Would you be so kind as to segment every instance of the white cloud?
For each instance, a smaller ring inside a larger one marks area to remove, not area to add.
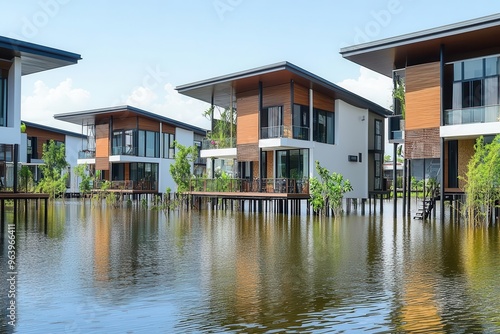
[[[140,86],[133,90],[130,95],[123,98],[123,102],[128,105],[132,106],[164,116],[189,124],[205,128],[210,126],[209,121],[201,115],[209,106],[207,103],[188,97],[182,95],[177,92],[172,84],[166,83],[158,93],[149,87]]]
[[[360,67],[360,73],[358,79],[347,79],[338,83],[338,85],[384,107],[389,109],[392,104],[392,99],[391,95],[392,87],[392,80],[375,72],[363,67]]]
[[[74,131],[80,131],[79,127],[66,122],[57,121],[53,117],[54,114],[85,109],[90,99],[90,93],[84,89],[78,88],[73,88],[73,84],[72,79],[68,78],[63,81],[53,88],[46,85],[43,81],[39,80],[34,83],[33,90],[27,95],[23,95],[21,99],[21,118],[24,120],[55,127],[63,128]]]

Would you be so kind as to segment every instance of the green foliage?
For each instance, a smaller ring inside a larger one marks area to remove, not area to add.
[[[49,194],[50,198],[55,198],[64,194],[66,187],[66,182],[68,174],[62,172],[67,168],[68,164],[65,158],[65,149],[64,144],[58,145],[52,140],[48,144],[44,143],[42,157],[44,164],[40,166],[43,176],[37,187],[37,191]]]
[[[177,192],[181,194],[189,190],[189,184],[190,180],[193,176],[191,172],[191,164],[196,160],[197,156],[197,149],[195,145],[188,147],[184,146],[180,144],[176,141],[174,141],[174,145],[176,149],[175,161],[170,167],[170,172],[174,181],[177,185]]]
[[[26,124],[23,122],[21,122],[20,129],[21,133],[25,133],[26,131]]]
[[[219,111],[218,117],[213,119],[212,130],[207,135],[207,139],[211,139],[211,145],[215,148],[225,148],[232,147],[232,138],[235,138],[236,134],[236,111],[228,108],[221,112]],[[216,109],[212,106],[203,113],[203,116],[212,121],[212,115]]]
[[[491,213],[500,199],[500,135],[497,135],[490,144],[485,144],[483,137],[478,138],[475,145],[475,153],[469,161],[466,174],[463,179],[466,183],[464,188],[466,195],[465,211],[468,222],[473,225],[488,225],[490,222]]]
[[[400,79],[396,81],[396,86],[393,90],[392,95],[394,99],[398,100],[400,105],[402,118],[405,119],[405,108],[406,110],[405,103],[405,84]]]
[[[94,180],[94,178],[91,174],[87,165],[88,164],[83,164],[85,165],[79,165],[74,169],[76,174],[81,180],[79,186],[79,190],[82,195],[85,195],[91,192],[92,188],[92,184]]]
[[[23,165],[19,171],[19,185],[20,189],[24,189],[25,192],[31,192],[34,186],[33,174],[28,166]]]
[[[340,174],[335,172],[331,173],[324,167],[320,166],[319,161],[315,162],[317,172],[321,179],[321,181],[314,177],[310,179],[310,192],[311,196],[310,201],[314,211],[326,214],[325,208],[329,206],[332,208],[335,216],[341,215],[342,209],[342,201],[345,193],[353,190],[350,181],[346,179]]]

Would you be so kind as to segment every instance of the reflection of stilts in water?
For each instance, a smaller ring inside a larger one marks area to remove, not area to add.
[[[439,332],[444,330],[444,327],[437,303],[434,287],[428,277],[424,277],[418,274],[418,269],[412,271],[404,287],[403,305],[400,312],[401,324],[399,329],[405,332]]]
[[[103,209],[101,210],[93,210],[94,214],[93,220],[94,222],[94,277],[96,281],[105,281],[109,280],[109,270],[110,262],[109,264],[110,250],[110,233],[109,218],[100,216],[105,215],[110,211]]]

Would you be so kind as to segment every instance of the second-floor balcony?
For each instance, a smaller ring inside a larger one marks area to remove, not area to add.
[[[78,159],[94,159],[96,156],[96,154],[95,150],[83,150],[78,152]]]
[[[293,126],[288,126],[280,125],[282,126],[261,127],[261,139],[282,138],[289,138],[305,140],[309,140],[309,127]]]
[[[491,106],[485,106],[468,108],[458,109],[450,109],[445,111],[445,119],[444,121],[445,125],[455,125],[477,123],[500,122],[500,105],[493,105]]]
[[[113,146],[112,149],[112,155],[123,155],[136,156],[137,154],[137,149],[134,147],[130,146],[126,145],[128,146]]]
[[[229,148],[236,148],[236,138],[228,138],[216,139],[205,138],[202,142],[202,150],[222,149]]]
[[[252,179],[229,179],[218,178],[214,179],[194,179],[190,180],[190,190],[193,192],[211,192],[215,193],[222,192],[233,192],[248,193],[252,192],[290,194],[309,194],[309,179],[304,179],[274,178]]]

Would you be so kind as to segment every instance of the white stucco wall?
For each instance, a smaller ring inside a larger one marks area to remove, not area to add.
[[[317,176],[315,168],[315,160],[319,161],[321,165],[332,172],[340,173],[352,183],[353,191],[346,194],[346,198],[368,198],[368,110],[355,107],[340,100],[335,100],[335,145],[330,145],[321,143],[313,142],[313,148],[310,152],[310,172],[313,176]],[[348,155],[353,155],[358,156],[360,152],[362,155],[362,162],[348,162]]]
[[[65,138],[65,142],[66,160],[70,166],[71,171],[70,174],[70,188],[66,190],[69,193],[79,193],[79,183],[80,181],[75,172],[74,169],[77,165],[78,157],[78,152],[82,146],[82,138],[74,137],[66,135]]]
[[[174,163],[174,159],[165,159],[161,158],[159,165],[159,177],[158,175],[159,183],[158,181],[159,186],[158,191],[163,194],[166,191],[167,187],[171,189],[172,192],[176,191],[177,187],[171,176],[170,171],[170,164]],[[194,143],[194,135],[193,131],[191,131],[179,128],[176,128],[175,135],[175,140],[180,144],[184,146],[192,146]]]
[[[21,118],[20,114],[21,112],[21,60],[19,57],[15,57],[8,74],[8,86],[7,90],[8,102],[7,100],[8,106],[7,127],[1,127],[0,136],[0,143],[7,144],[17,144],[21,145],[21,134],[20,130]],[[20,160],[25,162],[25,158]]]

